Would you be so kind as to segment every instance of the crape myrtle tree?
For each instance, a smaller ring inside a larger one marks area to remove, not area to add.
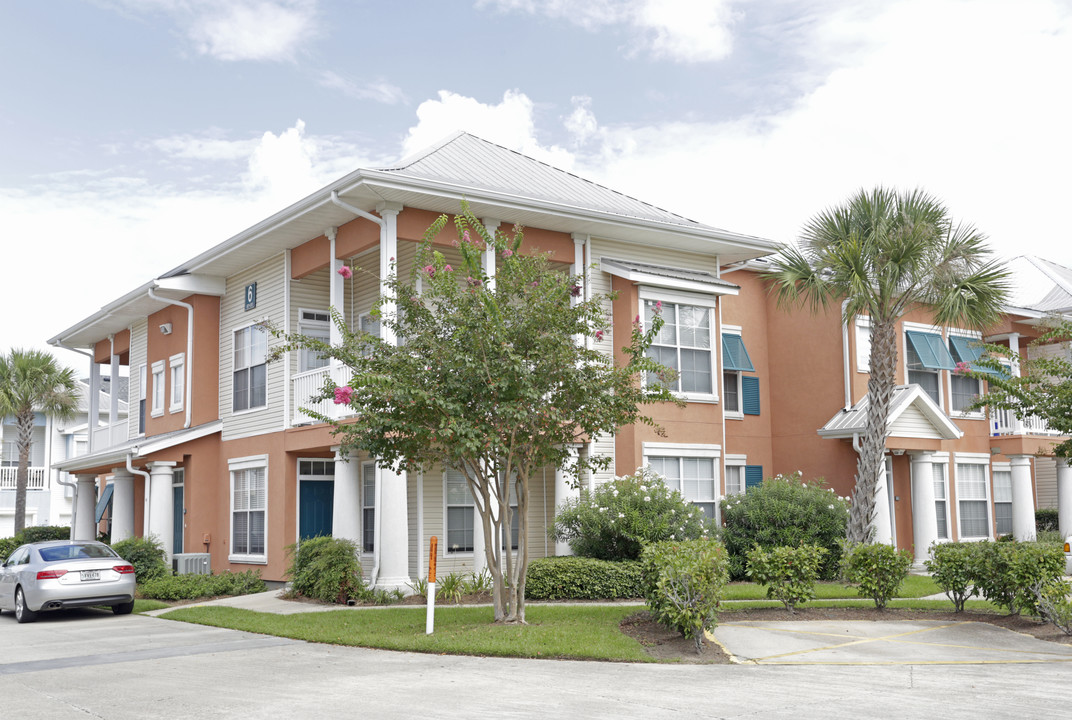
[[[61,367],[50,353],[31,349],[12,349],[7,355],[0,355],[0,418],[13,415],[17,431],[18,462],[16,480],[15,515],[14,535],[18,535],[24,530],[29,466],[35,411],[56,419],[71,419],[77,410],[79,395],[76,380],[72,369]]]
[[[883,465],[889,408],[896,382],[897,323],[907,312],[924,311],[938,324],[981,329],[994,321],[1001,310],[1008,290],[1004,265],[991,259],[984,235],[971,226],[954,223],[944,205],[921,190],[901,192],[880,187],[859,191],[843,204],[824,210],[808,221],[797,246],[789,246],[774,258],[768,277],[780,306],[808,305],[814,313],[845,300],[843,323],[858,315],[870,316],[871,336],[867,418],[858,461],[856,482],[846,535],[850,544],[870,541],[876,490]]]
[[[522,230],[490,234],[464,203],[454,222],[462,264],[454,268],[432,244],[450,220],[442,215],[428,229],[418,249],[413,271],[405,278],[392,271],[375,313],[399,340],[397,345],[365,332],[348,330],[339,314],[334,315],[344,340],[337,348],[312,338],[291,335],[288,347],[306,347],[346,364],[353,376],[348,386],[337,387],[328,381],[321,396],[352,407],[357,416],[333,423],[345,449],[366,452],[384,466],[418,473],[440,466],[463,473],[473,497],[484,535],[484,552],[492,579],[495,622],[525,623],[529,491],[532,478],[546,466],[568,467],[568,446],[633,423],[655,424],[639,409],[646,403],[675,399],[661,382],[641,383],[646,372],[666,379],[668,370],[644,355],[663,321],[658,315],[647,329],[635,318],[621,364],[593,348],[586,338],[598,340],[609,330],[601,295],[583,298],[581,278],[563,271],[542,254],[521,254]],[[583,470],[606,467],[610,458],[583,458],[571,467],[578,478]],[[498,259],[494,277],[482,268],[481,254],[492,246]],[[516,554],[503,548],[516,521],[518,544]]]

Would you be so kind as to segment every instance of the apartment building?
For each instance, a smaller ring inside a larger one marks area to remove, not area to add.
[[[578,455],[612,455],[608,471],[580,478],[589,487],[647,464],[712,517],[720,497],[743,491],[771,474],[796,470],[826,478],[840,495],[850,493],[856,466],[852,442],[866,392],[866,368],[857,364],[867,340],[865,317],[843,326],[840,317],[781,312],[774,306],[760,273],[777,243],[698,223],[462,132],[390,168],[360,169],[124,295],[49,341],[90,353],[91,386],[127,375],[131,413],[108,412],[108,423],[91,428],[88,454],[57,465],[77,478],[75,536],[89,537],[106,521],[113,539],[154,534],[179,561],[209,559],[213,571],[260,569],[265,580],[284,580],[289,544],[328,533],[357,541],[367,577],[379,588],[404,588],[427,571],[427,539],[437,535],[442,572],[480,570],[483,566],[481,529],[463,478],[440,469],[421,474],[397,472],[364,455],[344,456],[325,424],[314,421],[306,408],[329,416],[349,409],[326,402],[310,407],[310,399],[328,377],[345,385],[347,370],[307,351],[292,351],[269,363],[269,353],[281,343],[264,325],[335,341],[340,331],[328,320],[335,309],[350,327],[379,331],[371,314],[389,272],[409,273],[420,237],[439,214],[456,212],[463,197],[488,228],[525,226],[524,253],[546,252],[554,263],[584,277],[583,293],[617,294],[605,304],[613,327],[596,345],[608,354],[619,352],[636,316],[647,319],[658,303],[667,322],[651,352],[680,372],[674,388],[687,402],[650,409],[665,435],[639,424],[573,448]],[[968,389],[918,349],[936,342],[960,358],[975,351],[965,330],[927,327],[924,318],[908,318],[901,355],[905,381],[891,423],[887,484],[889,528],[879,522],[878,535],[907,548],[929,539],[994,536],[1005,530],[1008,511],[1036,502],[1021,491],[1048,493],[1046,476],[1062,473],[1031,455],[1052,439],[1029,428],[957,411]],[[577,491],[566,469],[548,467],[531,488],[529,557],[565,552],[546,536],[557,505]],[[1022,307],[1000,332],[1007,342],[1025,344],[1045,312]],[[450,229],[433,241],[449,262],[458,262]]]

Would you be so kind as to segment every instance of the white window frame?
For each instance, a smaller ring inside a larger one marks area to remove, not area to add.
[[[152,363],[151,370],[152,385],[151,404],[151,417],[161,417],[164,413],[165,387],[165,361],[161,360]]]
[[[743,419],[743,387],[741,371],[724,369],[725,360],[723,357],[720,380],[722,384],[722,399],[724,411],[724,417],[728,419]],[[737,406],[735,410],[728,407],[728,394],[725,389],[727,375],[733,375],[735,383]],[[742,328],[738,326],[724,324],[720,328],[718,341],[720,355],[721,351],[722,335],[735,335],[743,339]]]
[[[861,373],[870,374],[871,321],[869,316],[856,316],[854,325],[855,331],[855,336],[856,372]]]
[[[269,530],[269,455],[260,455],[229,459],[228,463],[229,479],[229,515],[228,560],[233,563],[252,564],[268,564]],[[264,552],[259,554],[255,553],[244,553],[240,554],[234,552],[234,518],[236,511],[234,506],[235,484],[235,472],[263,468],[265,488],[265,501],[263,509],[249,509],[244,512],[264,512]]]
[[[997,499],[997,473],[1008,473],[1009,479],[1009,501],[1000,501],[1000,504],[1006,504],[1010,506],[1010,514],[1013,502],[1012,499],[1012,471],[1010,462],[994,462],[991,468],[991,477],[994,518],[994,531],[996,536],[1000,536],[997,527],[997,506],[999,502]],[[1004,534],[1012,534],[1012,529],[1010,526],[1009,533]]]
[[[719,368],[716,345],[721,343],[720,329],[716,326],[717,297],[653,287],[640,286],[638,290],[639,312],[642,323],[645,315],[644,302],[662,302],[664,306],[668,304],[698,307],[708,310],[708,323],[709,327],[711,380],[712,390],[708,393],[672,390],[674,395],[692,402],[718,402],[718,389],[722,381],[717,375]],[[675,346],[680,354],[681,346],[679,337]],[[697,350],[702,348],[686,348]]]
[[[244,330],[252,329],[264,323],[263,319],[232,328],[231,335],[231,409],[232,415],[239,415],[266,410],[269,406],[269,385],[267,361],[269,339],[267,330],[265,328],[265,356],[259,363],[251,363],[238,368],[235,362],[237,351],[237,335]],[[249,405],[246,409],[234,410],[234,401],[236,389],[235,382],[235,375],[241,370],[252,369],[261,365],[265,365],[265,394],[264,405]]]
[[[456,557],[472,556],[476,551],[476,535],[475,530],[477,518],[475,498],[474,499],[463,474],[456,471],[444,469],[442,474],[443,482],[443,516],[444,554]],[[450,541],[450,531],[449,517],[451,508],[464,508],[468,506],[473,511],[473,525],[474,529],[473,546],[472,550],[462,549],[453,550]],[[456,473],[461,476],[470,499],[468,505],[460,503],[451,503],[449,499],[449,492],[448,473]]]
[[[968,419],[985,419],[985,413],[983,409],[972,411],[963,411],[954,409],[953,396],[953,376],[950,372],[949,386],[950,416]],[[948,349],[949,345],[949,337],[953,336],[966,337],[976,341],[982,342],[982,333],[956,328],[948,328],[945,341]],[[977,395],[982,396],[984,392],[983,381],[978,379],[972,379],[977,385]],[[951,354],[953,350],[949,347]]]
[[[919,372],[934,373],[937,378],[937,403],[944,412],[947,406],[946,397],[946,385],[943,381],[943,375],[947,374],[947,371],[926,369],[918,370],[910,370],[908,357],[909,345],[907,335],[908,331],[922,332],[940,336],[944,345],[948,346],[948,340],[941,327],[926,324],[909,322],[905,321],[903,325],[900,336],[903,347],[904,369],[905,384],[911,384],[909,377],[909,372]]]
[[[359,521],[361,536],[361,542],[359,546],[363,552],[373,553],[375,549],[375,490],[378,470],[374,462],[362,462],[361,467],[361,507],[362,511]],[[373,520],[371,528],[367,527],[365,519],[366,512],[371,510]],[[368,540],[365,535],[371,530],[373,539]],[[371,474],[371,494],[369,490],[369,474]]]
[[[311,473],[302,473],[302,462],[326,462],[334,464],[334,458],[330,457],[298,457],[295,466],[295,473],[297,485],[297,499],[294,506],[295,512],[295,542],[301,542],[301,530],[300,526],[301,512],[300,500],[301,496],[301,482],[325,482],[329,480],[335,481],[334,467],[331,475],[319,475]]]
[[[315,337],[330,343],[331,327],[331,318],[330,311],[307,308],[299,308],[298,317],[298,334],[309,336],[311,331],[321,331]],[[304,348],[298,354],[298,372],[301,373],[325,367],[330,363],[329,359],[325,358],[322,363],[319,358],[314,358],[314,352]],[[307,318],[306,315],[323,315],[327,318],[323,320],[315,317]]]
[[[169,412],[174,413],[183,411],[185,391],[185,353],[177,353],[169,358],[170,395]]]
[[[733,495],[744,494],[746,490],[745,467],[747,464],[747,455],[731,454],[726,454],[724,462],[725,466],[724,493],[723,497],[729,497]],[[739,487],[731,492],[729,482],[730,482],[731,468],[734,470],[739,482]]]
[[[954,484],[956,491],[957,515],[958,522],[957,527],[958,540],[967,541],[993,539],[994,520],[993,515],[990,470],[990,455],[979,453],[956,453],[950,462],[954,472]],[[981,502],[985,502],[987,517],[986,521],[987,535],[961,535],[961,530],[963,526],[963,515],[961,507],[961,502]],[[971,465],[983,467],[983,480],[984,498],[961,498],[960,469],[961,465]]]
[[[934,472],[933,467],[942,467],[942,479],[944,494],[944,498],[939,498],[936,491],[934,495],[936,506],[935,511],[937,517],[937,502],[943,502],[945,510],[944,515],[946,533],[945,537],[938,536],[937,541],[941,543],[952,541],[951,505],[949,488],[950,468],[950,461],[948,452],[934,454],[931,461],[932,467],[932,482],[934,482],[933,474]]]
[[[713,503],[713,518],[718,518],[718,501],[722,496],[720,492],[722,488],[720,468],[721,450],[721,445],[644,442],[642,448],[644,465],[650,468],[649,458],[656,457],[665,457],[682,459],[687,458],[711,459],[713,476],[712,480],[713,488],[713,500],[694,500],[686,498],[688,502],[695,504],[704,504]],[[677,490],[684,499],[685,495],[683,486],[674,487],[666,486],[671,490]]]

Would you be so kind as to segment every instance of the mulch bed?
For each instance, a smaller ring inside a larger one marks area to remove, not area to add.
[[[782,608],[732,609],[721,612],[718,620],[723,623],[746,621],[865,621],[934,620],[957,622],[984,622],[1028,635],[1042,640],[1072,645],[1072,638],[1051,624],[1044,624],[1032,618],[967,611],[960,613],[925,610],[858,608],[816,607],[801,607],[792,615]],[[647,610],[623,618],[620,627],[623,633],[637,640],[653,658],[693,664],[729,664],[730,659],[719,645],[707,643],[702,654],[697,654],[694,642],[690,639],[683,639],[679,632],[669,630],[652,620]]]

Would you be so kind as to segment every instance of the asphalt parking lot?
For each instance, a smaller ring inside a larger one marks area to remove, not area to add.
[[[674,718],[692,717],[897,718],[973,715],[990,718],[1065,717],[1072,663],[1026,664],[809,666],[624,664],[423,655],[313,644],[134,615],[117,617],[108,612],[86,610],[44,617],[35,624],[17,625],[9,612],[0,616],[0,694],[3,718],[199,718],[367,716],[381,718],[458,718],[492,714],[497,717]]]

